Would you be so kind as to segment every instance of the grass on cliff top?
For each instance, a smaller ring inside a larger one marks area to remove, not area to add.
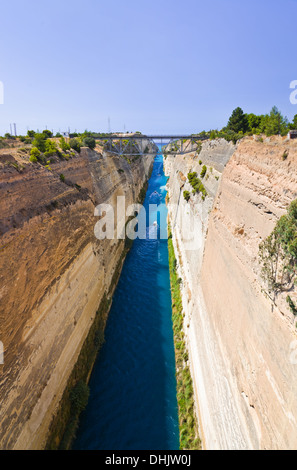
[[[177,390],[178,411],[179,419],[180,445],[181,450],[201,450],[201,441],[198,432],[198,424],[195,412],[194,395],[191,373],[188,364],[188,353],[184,337],[183,326],[183,312],[180,288],[181,279],[177,276],[176,267],[177,261],[176,261],[170,228],[168,226],[168,242],[169,264],[171,288],[172,306],[172,312],[174,340],[176,368]]]

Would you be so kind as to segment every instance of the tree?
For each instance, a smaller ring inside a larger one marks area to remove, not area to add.
[[[77,140],[79,139],[74,138],[72,139],[70,139],[69,144],[71,148],[78,152],[80,152],[81,148],[81,145],[79,141]]]
[[[70,145],[66,142],[64,137],[62,136],[60,139],[60,147],[62,150],[64,152],[68,150],[70,150]]]
[[[243,111],[240,107],[236,107],[238,108],[234,109],[230,117],[227,125],[227,129],[237,133],[241,131],[244,133],[247,132],[249,126],[248,123],[247,115],[243,113]]]
[[[32,145],[34,146],[43,153],[46,150],[45,143],[47,139],[47,137],[45,134],[41,133],[36,133],[34,136],[34,141],[33,139]]]
[[[183,192],[183,195],[184,199],[188,202],[190,198],[190,192],[186,190]]]
[[[90,149],[94,149],[96,145],[96,142],[94,138],[92,137],[85,137],[83,140],[83,145],[89,147]]]
[[[33,147],[30,152],[30,161],[33,162],[37,162],[40,157],[41,154],[39,150],[37,149],[39,148]]]
[[[44,129],[42,133],[49,138],[51,138],[53,135],[51,131],[46,129],[45,131]]]
[[[249,131],[255,133],[259,133],[260,131],[261,126],[261,122],[264,116],[262,115],[256,115],[252,113],[248,114],[247,113],[247,118]]]
[[[35,131],[33,130],[28,130],[27,135],[29,136],[27,137],[33,138],[35,135]]]
[[[297,200],[294,200],[289,207],[287,213],[280,218],[271,234],[259,244],[259,257],[262,268],[261,274],[267,284],[269,292],[274,294],[274,298],[280,292],[292,290],[297,280]],[[291,310],[293,311],[292,298],[288,295],[287,301]]]
[[[206,165],[203,165],[202,169],[200,174],[201,178],[205,178],[204,177],[207,171],[207,169]]]
[[[292,123],[289,124],[289,128],[292,130],[297,130],[297,114],[296,114],[293,119]]]
[[[5,133],[4,137],[7,139],[15,140],[15,137],[13,136],[9,133]]]
[[[274,106],[271,110],[269,115],[265,115],[262,120],[261,125],[261,131],[265,133],[267,136],[278,135],[284,135],[287,133],[288,127],[288,122],[287,118],[283,117],[282,115],[276,106]]]
[[[44,152],[45,157],[49,157],[56,154],[58,149],[57,150],[57,146],[55,142],[50,140],[46,140],[45,143],[45,154]]]

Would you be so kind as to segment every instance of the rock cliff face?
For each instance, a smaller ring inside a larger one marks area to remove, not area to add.
[[[185,313],[185,331],[189,350],[201,432],[205,449],[295,449],[297,444],[297,390],[296,331],[293,318],[285,301],[285,295],[278,296],[275,306],[264,293],[265,287],[261,278],[258,257],[259,243],[272,231],[278,218],[285,213],[289,203],[297,197],[297,143],[280,138],[270,138],[263,142],[257,142],[252,138],[245,138],[235,146],[222,141],[205,142],[198,156],[191,155],[166,158],[165,169],[168,176],[169,203],[169,215],[182,285],[183,305]],[[200,159],[207,167],[208,179],[202,178],[208,195],[203,202],[200,195],[192,195],[187,204],[182,195],[183,190],[192,190],[186,177],[189,171],[201,172]],[[183,237],[183,232],[178,212],[187,212],[192,205],[196,221],[196,245],[189,248]]]
[[[40,449],[45,446],[48,430],[72,370],[104,294],[109,291],[115,271],[124,249],[124,240],[97,240],[94,234],[94,227],[99,218],[93,215],[97,204],[106,203],[116,206],[117,196],[126,196],[126,206],[137,201],[141,189],[147,179],[153,160],[153,156],[145,156],[129,162],[123,158],[104,154],[85,148],[68,161],[61,161],[51,164],[51,169],[15,159],[9,155],[0,155],[0,205],[1,209],[0,232],[1,237],[0,256],[0,339],[4,346],[4,365],[0,365],[0,449]]]

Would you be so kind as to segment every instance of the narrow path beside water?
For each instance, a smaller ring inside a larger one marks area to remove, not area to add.
[[[147,236],[145,240],[136,239],[125,261],[118,285],[115,292],[105,332],[105,342],[100,352],[92,373],[90,384],[90,397],[88,405],[81,417],[80,423],[73,449],[122,450],[175,450],[179,448],[178,416],[176,394],[175,362],[171,312],[171,303],[167,240],[149,239],[149,233],[157,228],[152,224],[147,230]],[[163,171],[163,156],[156,156],[144,204],[147,214],[149,204],[162,204],[159,217],[166,222],[167,211],[164,205],[166,193],[165,187],[167,179]],[[161,225],[156,213],[155,219]]]

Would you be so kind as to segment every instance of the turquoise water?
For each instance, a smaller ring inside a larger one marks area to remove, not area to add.
[[[147,229],[147,239],[136,239],[126,258],[114,297],[105,332],[105,341],[94,367],[90,381],[90,396],[88,405],[81,417],[80,423],[73,449],[118,450],[175,450],[179,448],[179,437],[176,392],[175,363],[171,313],[171,303],[167,240],[149,239],[148,234],[159,228],[153,225]],[[166,193],[165,186],[167,180],[163,171],[163,156],[156,156],[144,205],[147,212],[149,204],[162,204],[159,219],[156,213],[151,219],[166,223],[167,211],[164,205]]]

